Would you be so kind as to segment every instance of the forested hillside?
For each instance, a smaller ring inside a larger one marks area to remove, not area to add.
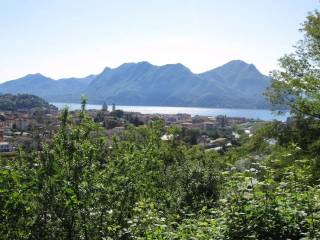
[[[9,110],[10,111],[15,110],[19,110],[37,108],[55,108],[55,107],[51,105],[43,99],[37,96],[28,94],[20,94],[16,95],[8,94],[0,94],[0,110],[5,111]]]
[[[47,145],[43,145],[40,151],[29,154],[20,151],[15,161],[1,158],[0,173],[0,239],[7,239],[235,239],[320,239],[320,190],[319,186],[320,174],[320,84],[319,80],[320,52],[320,12],[313,12],[303,25],[304,40],[300,42],[295,53],[283,57],[280,61],[281,69],[272,73],[272,83],[266,95],[274,106],[290,107],[292,115],[291,121],[266,123],[255,131],[253,136],[240,138],[238,146],[222,154],[212,151],[205,151],[200,145],[190,146],[179,137],[181,129],[173,127],[165,128],[162,122],[155,121],[147,126],[130,127],[120,136],[108,139],[97,125],[86,115],[84,98],[76,123],[72,121],[66,108],[61,114],[61,125],[52,142]],[[173,137],[166,141],[160,140],[164,133]]]

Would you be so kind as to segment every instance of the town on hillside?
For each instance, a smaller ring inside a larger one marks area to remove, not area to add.
[[[200,144],[206,151],[212,151],[223,152],[235,145],[238,145],[241,137],[250,137],[253,130],[263,121],[238,117],[216,116],[192,116],[189,114],[144,114],[137,112],[127,112],[116,108],[114,103],[111,109],[108,109],[108,105],[104,104],[101,110],[87,110],[87,114],[93,121],[101,126],[106,136],[112,137],[120,134],[127,129],[129,125],[139,126],[142,125],[147,125],[154,120],[161,120],[168,127],[175,126],[181,130],[178,137],[187,144],[192,145]],[[29,108],[8,109],[0,111],[0,151],[2,154],[13,155],[20,147],[27,151],[40,150],[43,143],[49,143],[60,125],[60,111],[51,105],[42,105]],[[79,110],[69,111],[73,121],[78,122]],[[173,137],[169,135],[163,135],[162,140],[167,141]]]

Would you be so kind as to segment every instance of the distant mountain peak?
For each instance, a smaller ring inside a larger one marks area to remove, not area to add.
[[[236,70],[240,70],[248,68],[250,65],[254,65],[252,64],[250,64],[242,60],[233,60],[226,63],[221,66],[214,69],[219,69],[228,68]]]
[[[254,64],[249,64],[248,67],[249,70],[253,71],[253,70],[261,74],[261,73],[256,67]]]
[[[187,67],[184,65],[180,63],[171,63],[173,64],[168,64],[160,66],[160,68],[169,69],[173,71],[186,71],[191,73],[191,70]]]
[[[250,64],[242,60],[236,59],[237,60],[232,60],[228,62],[225,64],[223,65],[232,65],[230,64],[235,65],[250,65]]]
[[[91,103],[99,103],[106,102],[126,105],[181,106],[222,107],[262,108],[267,106],[266,102],[262,94],[265,90],[269,83],[268,78],[260,73],[253,64],[249,64],[241,60],[233,60],[221,66],[201,74],[195,74],[191,72],[189,68],[180,63],[174,63],[158,66],[145,61],[137,62],[125,63],[115,68],[106,67],[99,75],[90,75],[84,78],[68,78],[56,80],[46,77],[39,73],[34,74],[30,74],[22,78],[0,84],[0,92],[5,93],[25,93],[34,94],[42,97],[49,101],[58,102],[77,102],[82,94],[87,95]]]
[[[112,70],[110,67],[105,67],[101,73],[100,74],[100,75],[108,72]]]
[[[166,66],[175,67],[182,68],[180,67],[184,68],[188,68],[187,67],[180,63],[173,63],[169,64],[162,65],[165,67]]]
[[[229,77],[234,76],[237,74],[244,73],[242,74],[261,75],[262,77],[262,73],[258,70],[254,64],[250,64],[242,60],[232,60],[223,65],[203,73],[203,75],[209,74],[213,74],[214,73],[219,75],[222,77]]]
[[[130,62],[124,63],[114,69],[125,69],[129,68],[144,67],[148,67],[153,66],[153,65],[146,61],[143,61],[139,62]]]
[[[35,73],[33,74],[28,74],[24,77],[33,78],[31,77],[44,78],[48,78],[40,73]]]
[[[141,61],[135,64],[140,65],[145,65],[154,66],[152,64],[147,61]]]

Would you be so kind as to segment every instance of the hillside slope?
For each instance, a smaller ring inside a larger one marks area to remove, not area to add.
[[[268,78],[259,72],[254,65],[246,63],[240,60],[234,60],[222,66],[200,74],[194,74],[188,68],[181,64],[169,64],[161,66],[156,66],[147,62],[131,63],[125,63],[114,69],[106,68],[98,75],[91,75],[85,78],[74,78],[55,80],[44,76],[40,74],[31,74],[19,79],[6,82],[0,85],[0,93],[10,93],[14,94],[21,93],[35,94],[52,102],[78,102],[81,94],[88,95],[90,103],[115,103],[119,105],[195,106],[196,107],[219,107],[242,108],[265,108],[269,106],[262,95],[269,83]]]

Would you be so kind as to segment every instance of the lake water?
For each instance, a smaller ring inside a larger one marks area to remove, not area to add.
[[[225,115],[229,117],[244,117],[252,119],[258,119],[267,121],[274,120],[285,121],[290,114],[281,115],[277,115],[272,112],[273,111],[261,109],[240,109],[218,108],[208,108],[186,107],[171,107],[149,106],[116,106],[116,109],[120,109],[125,111],[134,112],[139,112],[145,114],[153,114],[157,113],[162,114],[172,114],[185,113],[190,114],[193,116],[197,115],[204,116],[212,116]],[[76,110],[80,109],[81,105],[76,103],[50,103],[61,109],[66,106],[71,110]],[[88,109],[101,109],[102,105],[89,104],[85,107]],[[108,106],[110,110],[113,107]]]

